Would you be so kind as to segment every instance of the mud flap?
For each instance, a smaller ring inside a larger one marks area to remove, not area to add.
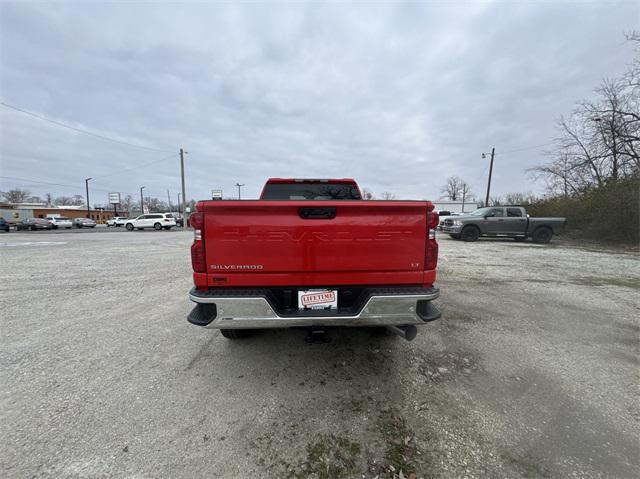
[[[215,303],[197,303],[193,310],[188,314],[187,319],[190,323],[195,325],[202,326],[206,326],[212,322],[216,318],[217,314],[217,309]]]

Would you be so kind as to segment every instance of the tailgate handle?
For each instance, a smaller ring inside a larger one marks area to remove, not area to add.
[[[334,207],[319,208],[309,207],[300,207],[299,210],[299,216],[303,219],[331,219],[335,218],[336,214],[336,208]]]

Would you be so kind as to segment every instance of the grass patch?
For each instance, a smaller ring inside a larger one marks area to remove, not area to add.
[[[337,436],[333,434],[321,435],[317,441],[308,444],[306,448],[307,454],[307,458],[300,470],[294,477],[315,477],[319,479],[326,479],[350,477],[355,473],[359,457],[361,453],[361,447],[359,444],[341,436]]]
[[[397,472],[402,471],[406,477],[412,473],[417,473],[416,457],[419,453],[415,440],[415,434],[406,426],[406,420],[397,411],[389,410],[382,413],[377,424],[379,430],[385,443],[385,459],[388,465],[392,466]]]

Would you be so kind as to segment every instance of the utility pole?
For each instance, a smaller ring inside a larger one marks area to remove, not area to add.
[[[492,148],[491,155],[490,166],[488,180],[486,196],[485,203],[484,207],[489,206],[490,187],[491,185],[492,172],[494,160],[495,148]],[[484,158],[484,153],[483,156]]]
[[[177,211],[179,212],[183,211],[181,209],[181,193],[178,193],[177,196]]]
[[[141,207],[141,211],[140,213],[141,215],[144,214],[144,205],[143,194],[143,190],[145,187],[146,186],[142,186],[140,189],[140,197],[141,201],[140,203]]]
[[[86,178],[85,181],[86,188],[87,206],[87,218],[90,218],[90,204],[89,193],[88,182],[93,178]]]
[[[183,224],[183,228],[187,226],[186,215],[186,199],[185,186],[184,163],[184,156],[185,152],[184,152],[183,148],[180,148],[180,156],[181,178],[182,199],[183,203],[182,208]]]
[[[466,182],[463,186],[462,197],[462,213],[464,213],[465,202],[466,196]]]
[[[167,211],[171,212],[171,204],[170,193],[169,189],[167,189],[168,205],[169,210]]]
[[[236,184],[235,186],[238,187],[238,200],[242,199],[241,198],[241,187],[246,185],[237,183]]]

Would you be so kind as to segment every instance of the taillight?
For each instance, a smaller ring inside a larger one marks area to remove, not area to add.
[[[428,211],[427,216],[427,235],[425,249],[425,263],[424,270],[435,270],[437,265],[438,253],[438,245],[436,239],[436,230],[439,220],[438,214],[432,211]]]
[[[193,271],[199,273],[207,273],[206,263],[205,246],[203,239],[204,219],[204,212],[194,212],[189,217],[189,223],[194,229],[194,241],[191,247],[191,255]]]

